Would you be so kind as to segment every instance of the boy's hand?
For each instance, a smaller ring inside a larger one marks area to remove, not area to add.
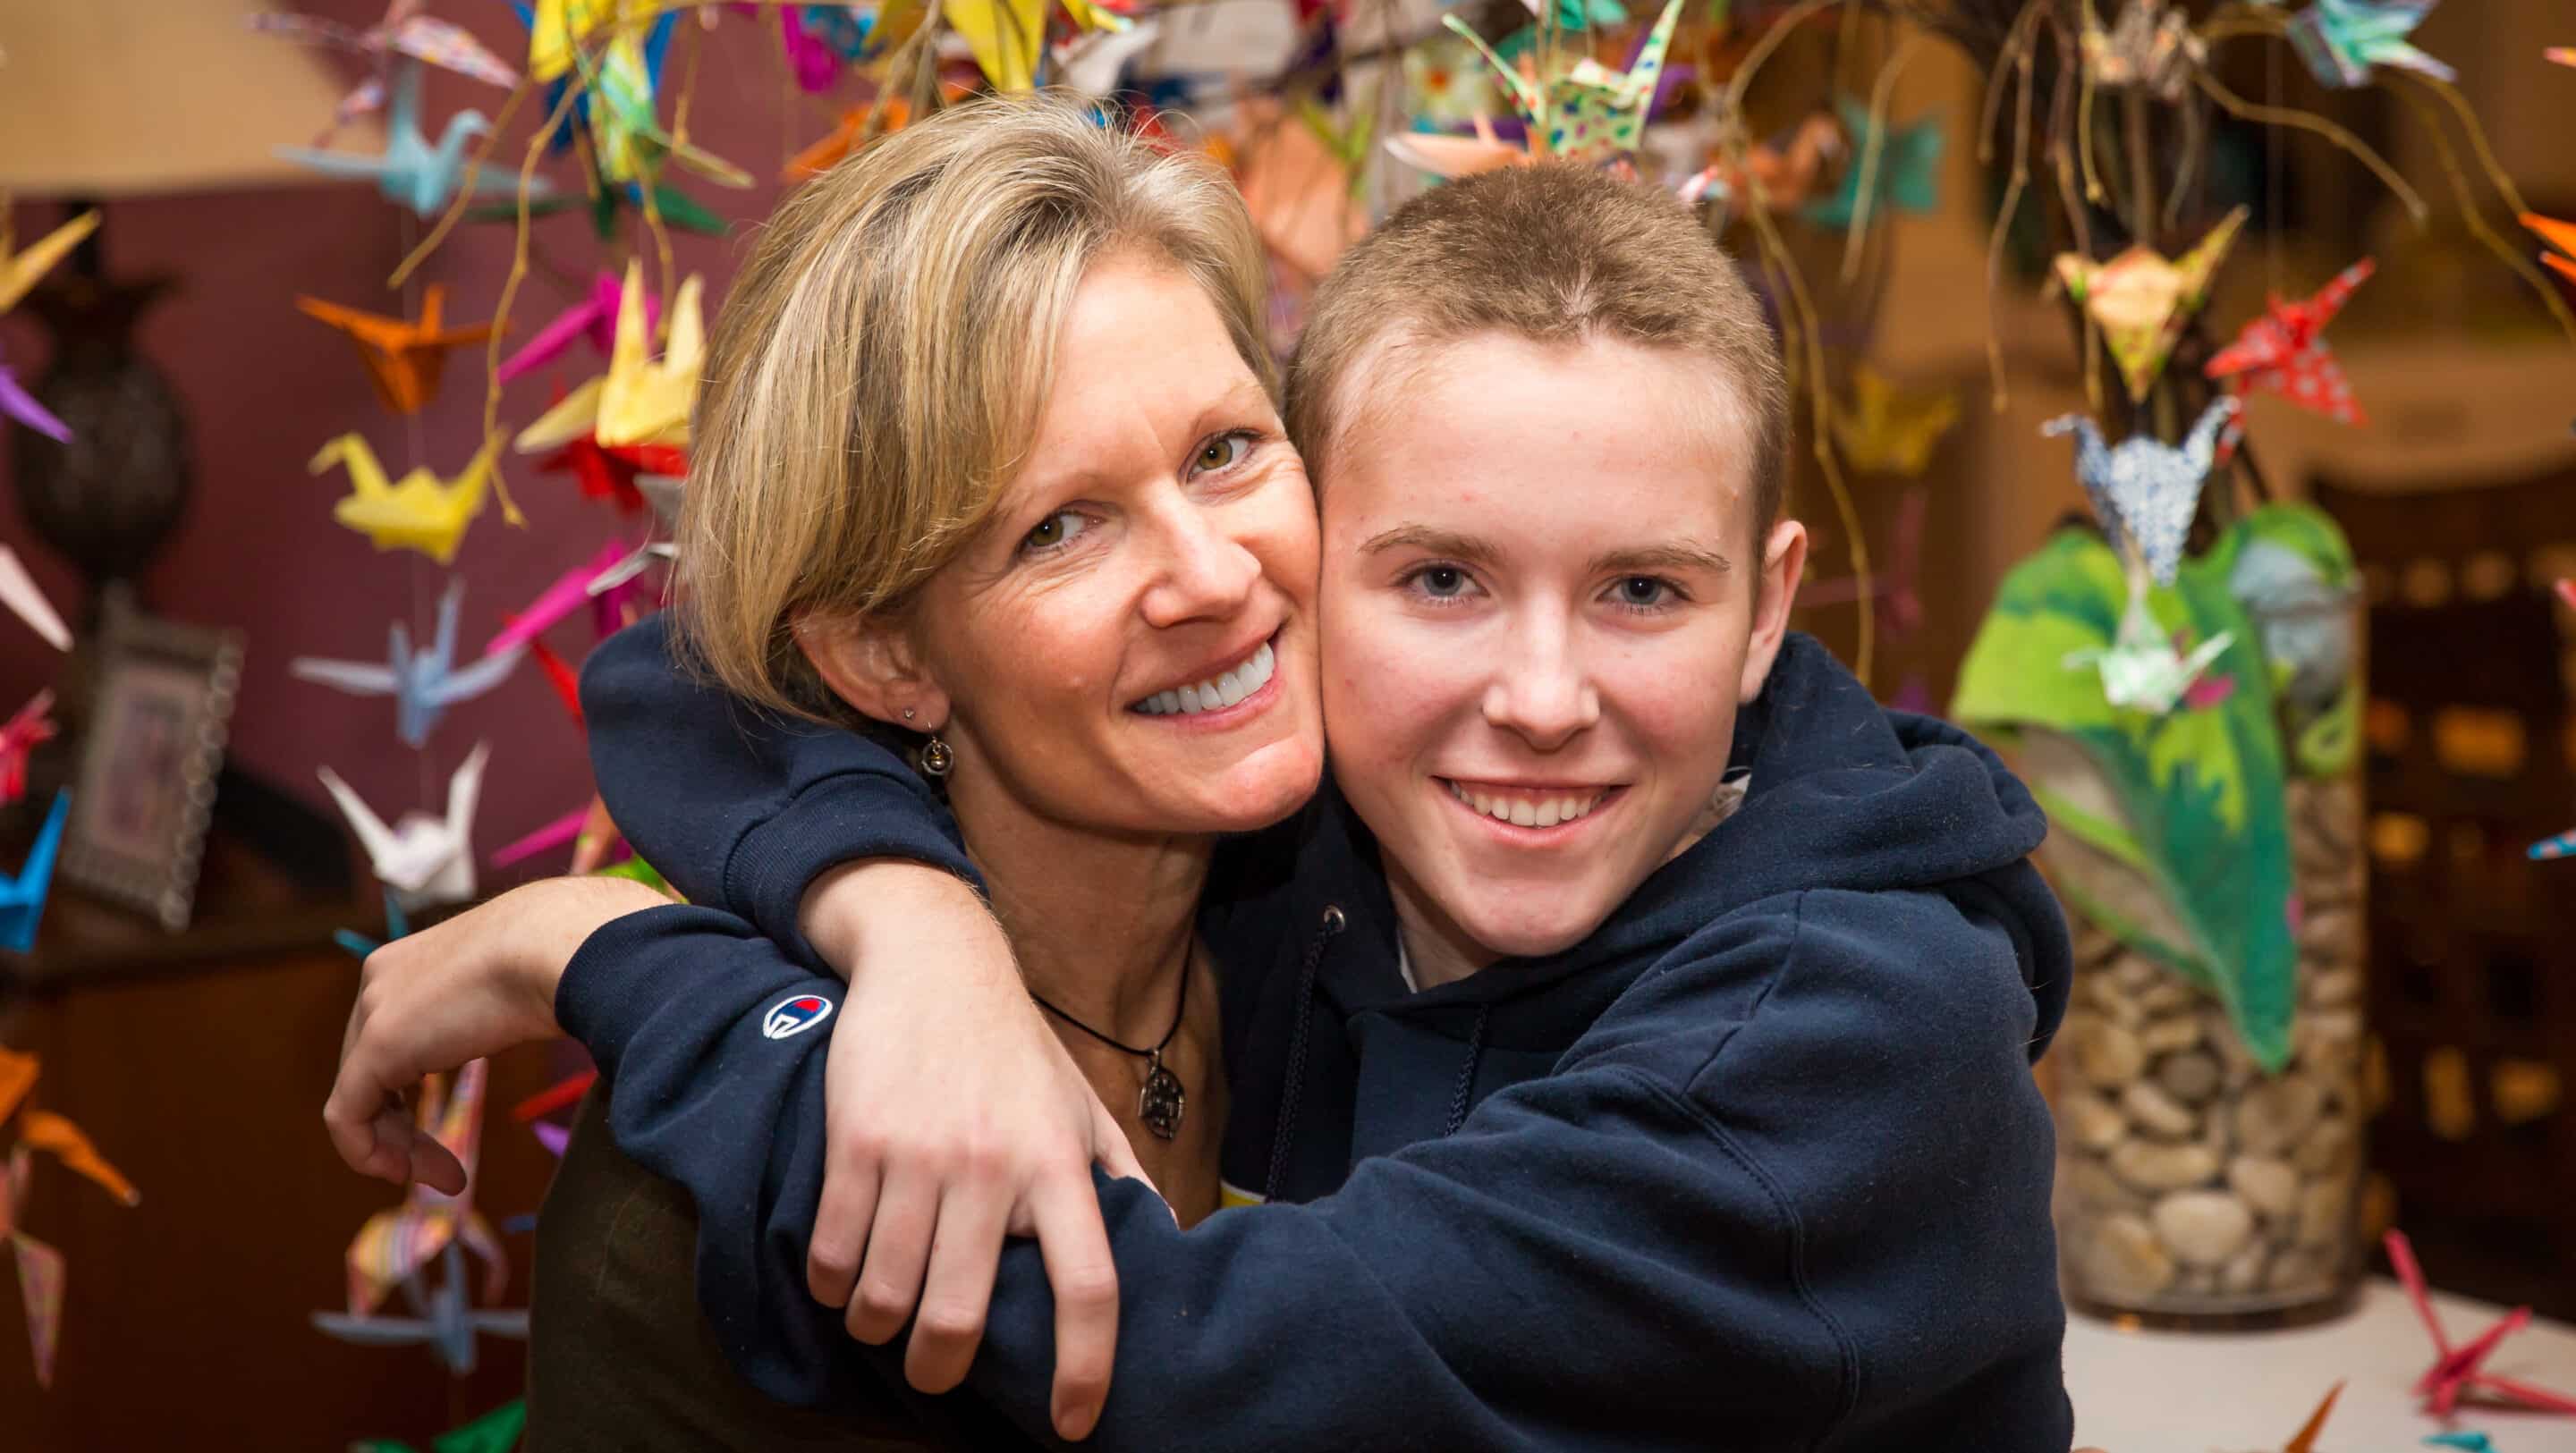
[[[322,1116],[336,1148],[351,1168],[402,1185],[418,1180],[451,1195],[465,1189],[466,1172],[452,1154],[418,1129],[404,1099],[425,1075],[559,1033],[553,1014],[553,992],[569,959],[591,933],[611,919],[667,901],[641,884],[614,878],[567,878],[531,883],[426,930],[392,941],[368,956],[345,1034],[340,1067]]]
[[[1051,1409],[1060,1436],[1087,1437],[1105,1400],[1116,1343],[1118,1283],[1089,1170],[1097,1162],[1114,1175],[1147,1180],[1119,1128],[1028,999],[999,926],[971,887],[942,871],[911,863],[872,859],[820,877],[806,895],[799,924],[824,958],[852,978],[846,1016],[834,1027],[827,1077],[826,1175],[808,1263],[810,1292],[827,1305],[845,1308],[852,1337],[882,1345],[913,1320],[905,1361],[907,1381],[924,1392],[946,1392],[962,1380],[981,1341],[1004,1236],[1036,1236],[1055,1295],[1057,1357]]]

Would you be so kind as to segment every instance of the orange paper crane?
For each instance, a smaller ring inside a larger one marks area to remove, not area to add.
[[[23,1298],[37,1381],[41,1387],[51,1385],[65,1290],[65,1262],[60,1252],[16,1227],[32,1178],[33,1160],[38,1151],[54,1155],[65,1167],[94,1182],[127,1207],[139,1203],[140,1195],[130,1182],[99,1155],[86,1135],[67,1118],[30,1108],[19,1119],[19,1134],[0,1177],[0,1238],[9,1242]],[[16,1113],[38,1079],[40,1063],[36,1056],[0,1049],[0,1124]]]
[[[2555,253],[2544,248],[2542,261],[2572,281],[2576,281],[2576,224],[2525,212],[2519,218],[2521,223],[2555,248]]]
[[[493,331],[490,323],[454,328],[442,328],[443,286],[431,285],[425,290],[420,317],[416,321],[378,315],[300,295],[296,301],[299,310],[345,334],[357,347],[386,409],[400,415],[416,414],[435,394],[448,350],[487,339]]]

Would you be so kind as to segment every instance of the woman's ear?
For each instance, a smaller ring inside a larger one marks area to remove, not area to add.
[[[1750,703],[1760,694],[1784,638],[1796,592],[1802,576],[1808,541],[1803,525],[1794,519],[1783,519],[1774,526],[1764,544],[1757,599],[1739,690],[1739,703]]]
[[[802,652],[832,693],[866,716],[891,725],[925,733],[938,730],[949,717],[947,694],[923,667],[902,624],[878,616],[854,620],[809,616],[797,624],[794,635]]]

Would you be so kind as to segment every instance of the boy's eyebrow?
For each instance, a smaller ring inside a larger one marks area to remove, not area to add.
[[[1705,571],[1722,574],[1731,570],[1731,564],[1723,555],[1695,544],[1681,543],[1610,551],[1593,558],[1586,573],[1598,575],[1656,570]]]
[[[1362,543],[1360,554],[1372,555],[1393,549],[1408,548],[1479,564],[1491,564],[1499,558],[1501,552],[1489,542],[1477,537],[1408,523],[1380,533]]]

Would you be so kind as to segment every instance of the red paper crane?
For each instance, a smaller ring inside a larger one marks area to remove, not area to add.
[[[41,689],[0,728],[0,804],[11,802],[23,795],[26,789],[27,758],[32,748],[56,736],[56,725],[48,718],[53,699],[50,689]]]
[[[2425,1399],[2427,1412],[2438,1417],[2450,1414],[2464,1392],[2475,1392],[2544,1412],[2576,1413],[2576,1398],[2479,1370],[2501,1341],[2527,1324],[2533,1315],[2529,1306],[2517,1308],[2472,1341],[2453,1347],[2429,1303],[2422,1275],[2404,1233],[2391,1229],[2383,1242],[2391,1263],[2435,1345],[2438,1359],[2419,1381],[2415,1391]]]
[[[2323,340],[2323,332],[2355,290],[2375,269],[2374,260],[2365,257],[2336,277],[2305,302],[2288,302],[2272,296],[2265,314],[2246,323],[2236,341],[2210,359],[2203,370],[2212,380],[2241,376],[2247,384],[2270,389],[2307,408],[2347,424],[2365,424],[2365,414],[2352,397],[2345,374]]]

